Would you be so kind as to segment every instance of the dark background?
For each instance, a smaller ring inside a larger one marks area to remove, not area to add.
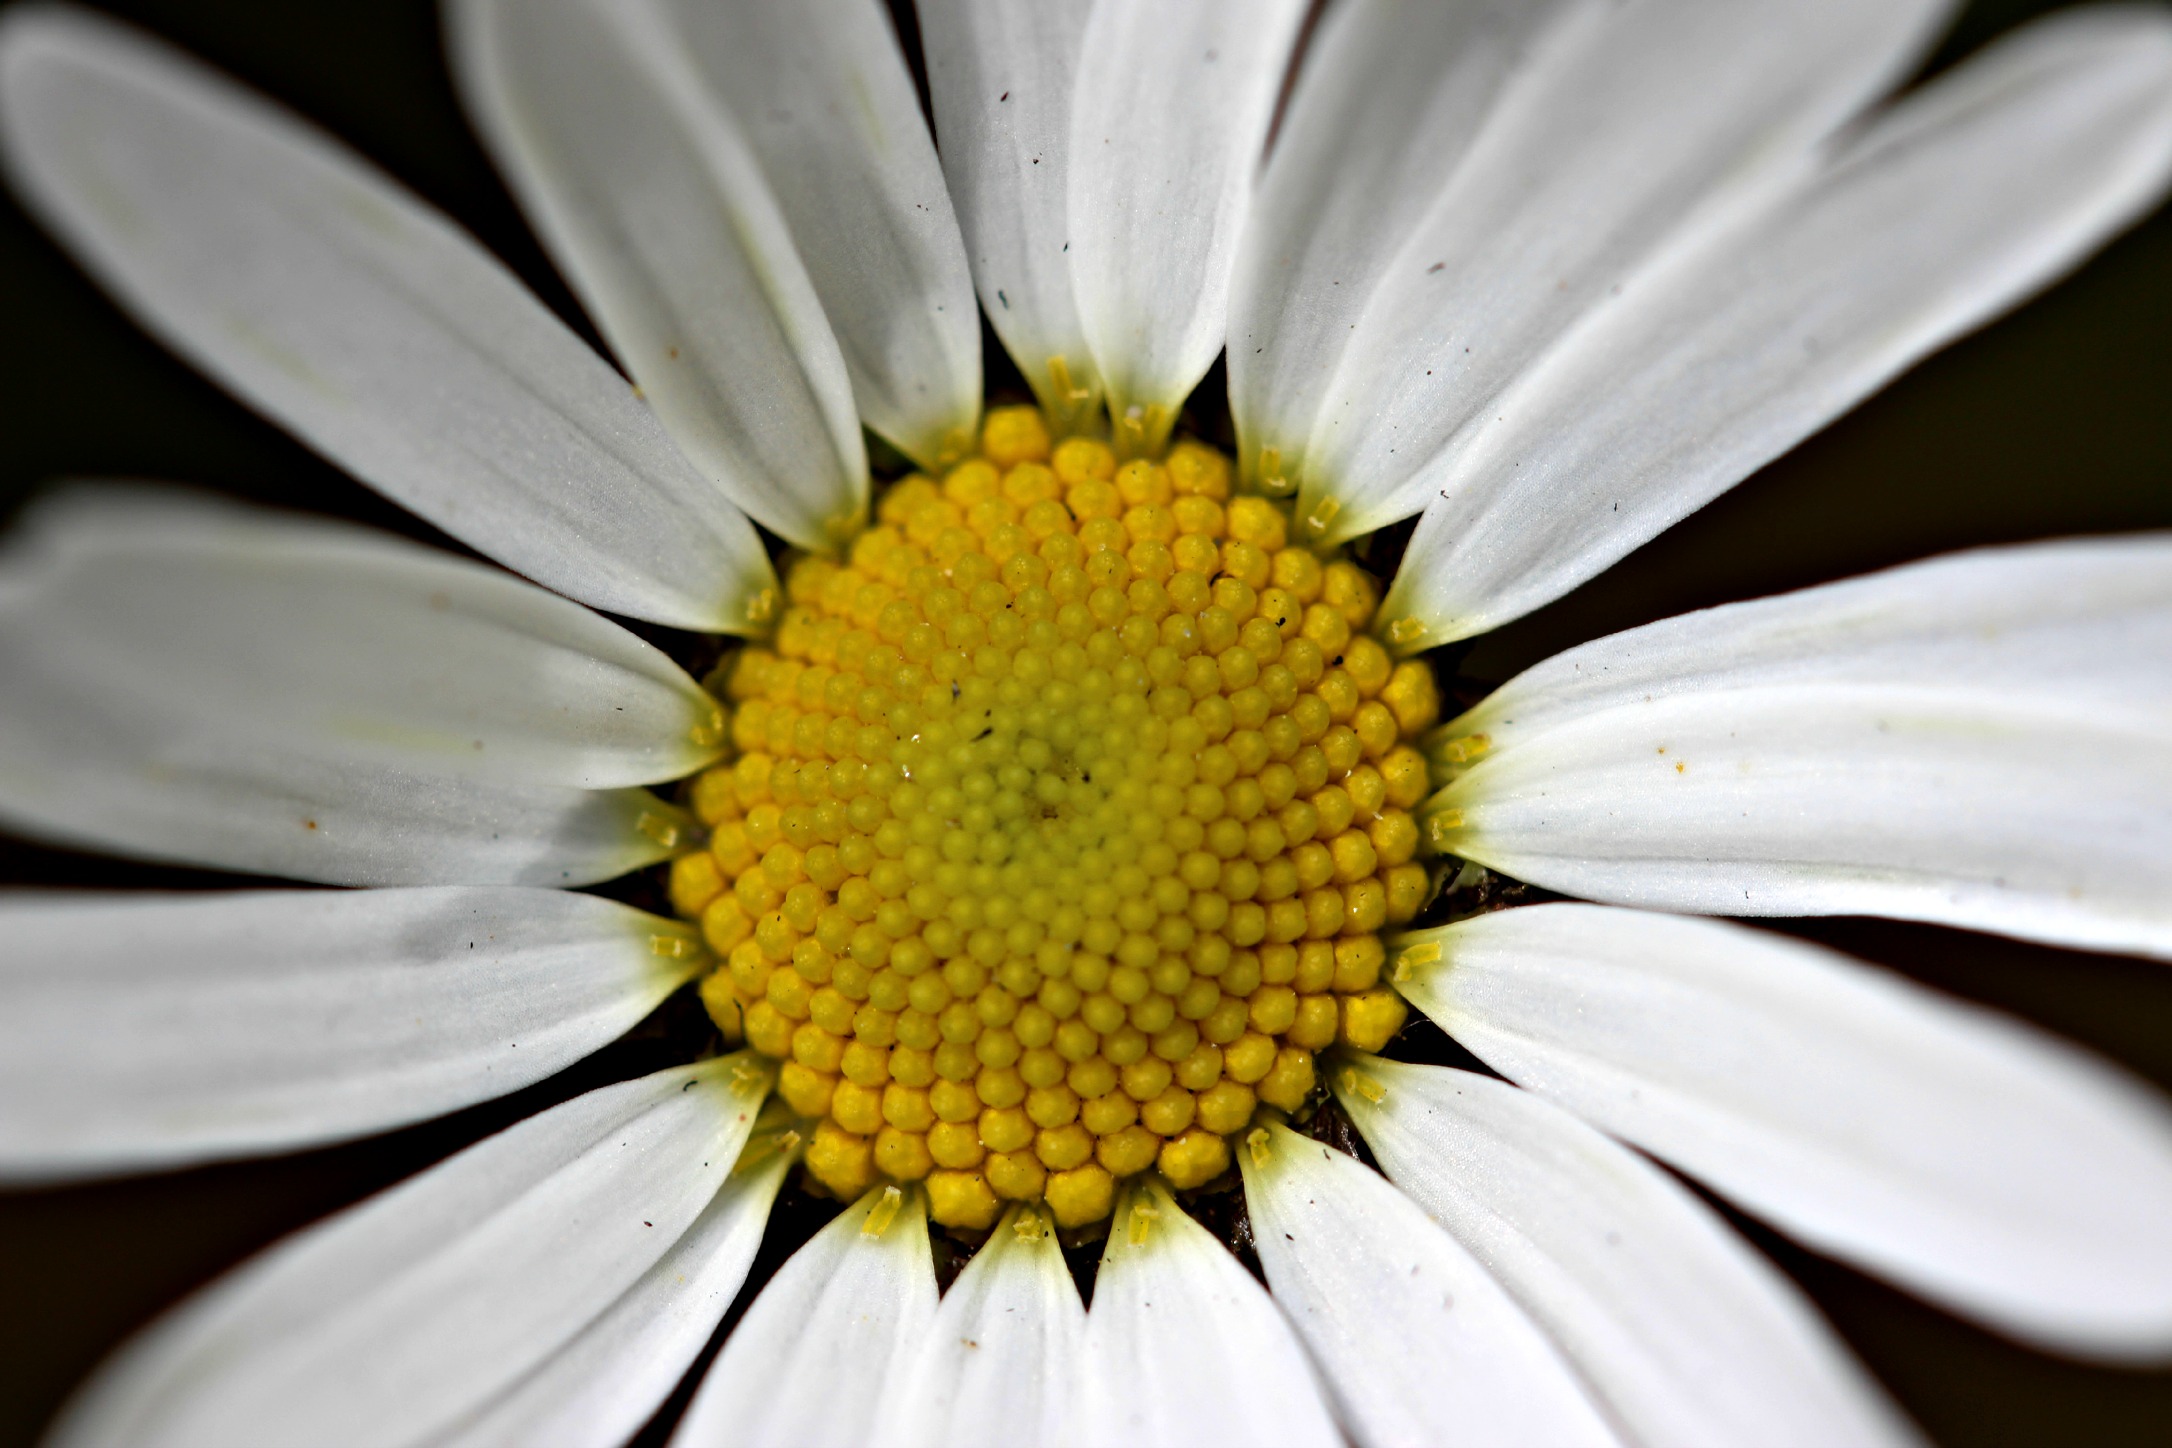
[[[1480,643],[1464,663],[1467,674],[1496,681],[1566,645],[1682,610],[1835,578],[1957,547],[2046,536],[2172,526],[2172,410],[2165,398],[2172,333],[2172,214],[2160,213],[2041,300],[1927,362],[1878,397],[1570,597]],[[398,1179],[545,1104],[684,1058],[663,1020],[578,1067],[517,1097],[384,1137],[285,1159],[214,1167],[121,1183],[0,1195],[0,1444],[29,1442],[68,1388],[125,1334],[169,1302],[285,1232]],[[294,443],[143,337],[3,198],[0,205],[0,520],[39,484],[64,475],[152,475],[362,520],[436,542],[445,541]],[[420,0],[298,5],[291,0],[114,0],[103,7],[150,27],[312,117],[461,221],[583,332],[587,331],[462,123],[441,66],[433,8]],[[2172,1375],[2084,1368],[2017,1348],[1744,1225],[1814,1297],[1903,1403],[1942,1444],[2142,1445],[2172,1440]],[[1927,927],[1849,920],[1806,923],[1799,931],[2065,1033],[2172,1089],[2172,975],[2164,965],[2053,950]],[[0,838],[0,883],[185,887],[234,883],[215,875],[109,862]],[[1931,64],[1941,66],[2050,4],[1980,0]],[[778,1259],[811,1225],[805,1213],[783,1213],[764,1257]]]

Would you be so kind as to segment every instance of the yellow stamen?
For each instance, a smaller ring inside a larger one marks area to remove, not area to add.
[[[774,1074],[749,1060],[741,1060],[734,1063],[732,1069],[733,1084],[732,1089],[737,1096],[757,1098],[766,1096],[774,1080]]]
[[[1067,359],[1059,355],[1048,357],[1046,365],[1051,380],[1053,396],[1073,405],[1083,404],[1092,398],[1092,390],[1075,383]]]
[[[780,1154],[790,1155],[797,1152],[804,1140],[796,1129],[787,1129],[781,1132],[765,1132],[752,1137],[732,1169],[734,1176],[746,1172]]]
[[[689,740],[698,747],[709,748],[722,743],[726,735],[727,718],[721,709],[710,709],[704,718],[689,729]]]
[[[1445,763],[1459,765],[1473,762],[1489,751],[1491,747],[1490,737],[1483,732],[1449,739],[1436,746],[1433,751],[1436,757]]]
[[[1113,432],[1119,457],[1142,458],[1159,451],[1166,439],[1174,420],[1167,408],[1160,404],[1133,404],[1113,419]]]
[[[1012,1222],[1012,1231],[1016,1238],[1022,1242],[1033,1243],[1045,1240],[1050,1234],[1050,1226],[1040,1212],[1030,1207],[1016,1209]]]
[[[656,933],[649,936],[649,947],[652,954],[665,959],[684,960],[693,958],[701,953],[701,947],[697,941],[685,935]]]
[[[861,1228],[861,1236],[871,1239],[880,1239],[887,1231],[901,1211],[903,1203],[903,1194],[897,1186],[890,1185],[883,1188],[879,1199],[871,1208]]]
[[[1407,947],[1398,953],[1393,978],[1397,983],[1409,981],[1414,967],[1436,963],[1441,957],[1441,948],[1437,941],[1426,941]]]
[[[1345,1091],[1358,1095],[1370,1102],[1377,1104],[1384,1100],[1387,1091],[1379,1082],[1353,1068],[1346,1067],[1341,1077]]]
[[[1130,1209],[1128,1235],[1131,1246],[1142,1246],[1147,1242],[1153,1222],[1159,1217],[1159,1211],[1148,1201],[1142,1198],[1134,1201]]]
[[[681,830],[679,824],[670,817],[644,809],[636,819],[635,829],[666,849],[675,848],[679,842]]]

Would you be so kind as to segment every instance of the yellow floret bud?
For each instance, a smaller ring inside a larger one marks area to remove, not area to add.
[[[1379,1052],[1400,1031],[1407,1018],[1407,1006],[1395,992],[1382,987],[1343,997],[1339,1039],[1343,1044],[1367,1053]]]
[[[670,870],[669,894],[673,908],[682,917],[695,918],[726,889],[723,874],[713,855],[704,851],[681,856],[673,861]]]
[[[1388,924],[1403,924],[1414,918],[1423,907],[1430,890],[1430,876],[1422,865],[1408,864],[1393,868],[1386,872],[1383,881],[1385,897],[1384,918]]]
[[[836,1077],[810,1069],[796,1060],[786,1060],[779,1071],[778,1092],[798,1115],[809,1117],[820,1117],[828,1113],[837,1081]]]
[[[1132,1125],[1112,1134],[1100,1137],[1094,1153],[1100,1164],[1118,1178],[1127,1178],[1152,1166],[1163,1143],[1163,1137],[1144,1126]]]
[[[699,993],[705,1010],[728,1044],[737,1045],[745,1039],[743,1007],[735,992],[731,978],[723,972],[713,972],[700,980]]]
[[[746,1044],[763,1054],[780,1060],[789,1054],[794,1022],[779,1012],[766,1000],[758,1000],[747,1005],[743,1017]]]
[[[1087,437],[1070,437],[1055,446],[1051,461],[1054,472],[1067,487],[1090,481],[1106,482],[1113,477],[1116,467],[1116,457],[1106,443]]]
[[[1250,1120],[1256,1105],[1256,1096],[1250,1088],[1234,1081],[1224,1080],[1205,1091],[1198,1097],[1197,1120],[1199,1126],[1208,1131],[1225,1135],[1238,1131]]]
[[[984,1230],[993,1225],[999,1208],[998,1198],[980,1172],[939,1170],[926,1177],[930,1216],[941,1225],[972,1230]]]
[[[1257,1093],[1262,1101],[1286,1111],[1295,1111],[1301,1106],[1316,1084],[1312,1051],[1297,1047],[1286,1047],[1277,1052],[1274,1067],[1256,1086]]]
[[[1432,670],[1419,661],[1406,661],[1396,667],[1380,692],[1381,701],[1393,711],[1405,736],[1414,736],[1431,727],[1439,718],[1441,699],[1437,682]]]
[[[1328,994],[1305,995],[1299,999],[1296,1018],[1283,1038],[1291,1044],[1317,1051],[1331,1045],[1336,1038],[1339,1020],[1338,998]]]
[[[808,1174],[841,1201],[855,1200],[873,1181],[872,1149],[866,1139],[846,1132],[832,1122],[822,1121],[817,1126],[804,1160]]]
[[[1171,449],[1167,462],[1173,488],[1178,494],[1200,496],[1215,499],[1226,499],[1229,494],[1231,470],[1228,459],[1215,450],[1187,440],[1178,443]]]
[[[726,819],[735,817],[741,812],[730,770],[716,767],[697,776],[690,792],[689,801],[697,817],[703,824],[714,828]],[[674,900],[674,906],[686,914],[694,913],[680,906]]]
[[[830,1116],[844,1129],[860,1135],[874,1135],[884,1127],[880,1093],[847,1080],[836,1083],[829,1105]]]
[[[1096,1137],[1080,1124],[1074,1123],[1063,1127],[1042,1130],[1036,1135],[1035,1152],[1041,1162],[1053,1171],[1064,1171],[1082,1164],[1092,1155]]]
[[[874,1163],[884,1175],[900,1181],[909,1181],[923,1179],[933,1170],[935,1164],[924,1134],[902,1131],[895,1127],[886,1125],[876,1133],[874,1144]]]
[[[1161,1147],[1159,1165],[1163,1175],[1175,1189],[1182,1191],[1202,1186],[1227,1170],[1230,1160],[1228,1144],[1224,1135],[1202,1128],[1193,1128],[1169,1140]]]
[[[1048,1175],[1046,1169],[1030,1151],[993,1154],[985,1161],[983,1171],[991,1187],[1000,1199],[1016,1201],[1031,1201],[1041,1198]]]
[[[1097,1163],[1051,1174],[1045,1183],[1044,1198],[1059,1227],[1072,1228],[1099,1221],[1108,1216],[1113,1204],[1115,1178]]]
[[[1378,587],[1370,576],[1354,565],[1344,561],[1329,564],[1324,573],[1322,599],[1329,606],[1341,613],[1351,630],[1362,628],[1370,621],[1379,600]]]
[[[985,1154],[974,1124],[963,1122],[939,1122],[927,1132],[929,1152],[939,1166],[956,1169],[977,1167]]]
[[[700,918],[703,936],[710,949],[720,957],[728,956],[734,947],[752,935],[754,922],[734,894],[724,894],[714,899],[701,913]]]

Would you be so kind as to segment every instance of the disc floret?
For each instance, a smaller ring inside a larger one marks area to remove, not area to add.
[[[1439,715],[1433,677],[1368,634],[1379,590],[1359,567],[1292,543],[1286,512],[1263,497],[1231,496],[1229,460],[1195,441],[1127,463],[1093,437],[1052,442],[1036,411],[991,412],[979,452],[937,479],[915,474],[890,488],[847,559],[794,559],[774,640],[742,651],[724,674],[737,758],[697,777],[691,796],[711,843],[673,864],[672,895],[722,961],[702,994],[725,1033],[780,1061],[780,1094],[815,1126],[805,1160],[812,1179],[847,1200],[881,1179],[924,1182],[937,1222],[987,1228],[1007,1201],[1041,1201],[1066,1228],[1106,1218],[1121,1181],[1155,1168],[1180,1190],[1212,1181],[1260,1105],[1294,1111],[1314,1088],[1314,1055],[1338,1042],[1377,1051],[1403,1024],[1404,1005],[1380,980],[1383,929],[1410,919],[1428,893],[1413,810],[1428,790],[1426,759],[1409,742]]]

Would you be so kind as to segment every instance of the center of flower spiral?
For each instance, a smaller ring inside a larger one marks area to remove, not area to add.
[[[1231,497],[1229,460],[1207,446],[1180,441],[1163,461],[1119,461],[1105,442],[1077,436],[1054,445],[1035,410],[992,411],[980,453],[937,480],[916,474],[890,487],[846,562],[800,556],[786,570],[786,606],[771,644],[745,648],[725,672],[737,758],[698,777],[691,797],[711,845],[673,864],[671,894],[723,962],[701,993],[726,1035],[780,1061],[780,1095],[817,1124],[804,1163],[820,1186],[849,1201],[879,1180],[923,1182],[938,1223],[986,1229],[1007,1201],[1041,1202],[1065,1228],[1108,1217],[1120,1182],[1153,1168],[1182,1191],[1228,1170],[1229,1140],[1265,1105],[1295,1111],[1315,1086],[1314,1054],[1338,1042],[1376,1051],[1402,1026],[1406,1008],[1380,981],[1383,928],[1410,919],[1428,891],[1411,810],[1428,791],[1426,760],[1408,741],[1439,715],[1434,679],[1366,634],[1379,590],[1362,569],[1290,543],[1286,513],[1264,497]]]

